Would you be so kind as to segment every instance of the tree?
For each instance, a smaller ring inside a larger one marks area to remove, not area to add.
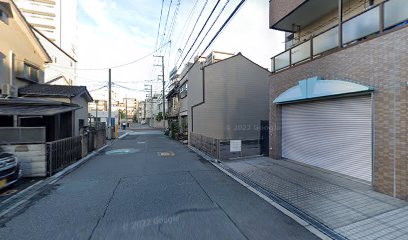
[[[160,122],[161,121],[163,120],[163,116],[162,112],[159,112],[156,117],[156,121]]]
[[[119,110],[119,113],[120,119],[125,119],[125,111],[123,110]]]

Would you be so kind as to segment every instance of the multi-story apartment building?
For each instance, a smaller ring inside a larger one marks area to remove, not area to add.
[[[96,100],[98,99],[94,100],[94,102],[89,104],[89,108],[88,106],[89,111],[96,111],[96,109],[99,111],[108,111],[108,101],[106,100]]]
[[[145,120],[146,122],[146,101],[140,101],[138,107],[136,115],[137,115],[137,121],[140,123],[144,122]]]
[[[15,2],[24,16],[31,25],[38,30],[45,36],[70,55],[71,57],[76,58],[77,40],[77,24],[76,20],[77,16],[77,0],[15,0]]]
[[[26,19],[35,30],[35,34],[42,44],[53,61],[48,63],[45,70],[45,82],[49,84],[68,85],[74,85],[76,78],[76,71],[77,63],[76,59],[77,39],[77,0],[15,0],[15,2]]]
[[[407,80],[408,76],[408,1],[402,0],[270,0],[270,28],[287,32],[286,37],[286,50],[272,58],[272,74],[270,78],[270,156],[275,159],[285,158],[341,174],[372,185],[375,190],[403,199],[408,199],[408,134],[407,130],[408,108]]]

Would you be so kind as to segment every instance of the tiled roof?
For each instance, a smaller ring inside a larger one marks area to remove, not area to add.
[[[90,95],[85,86],[71,86],[59,85],[37,84],[33,84],[22,88],[19,88],[19,92],[20,96],[52,96],[65,97],[69,98],[73,97],[86,93],[90,96]]]
[[[65,103],[63,102],[45,100],[41,99],[19,98],[7,98],[9,99],[0,98],[0,115],[9,115],[32,116],[39,116],[37,115],[49,116],[66,112],[73,111],[78,110],[76,109],[82,108],[76,104]]]

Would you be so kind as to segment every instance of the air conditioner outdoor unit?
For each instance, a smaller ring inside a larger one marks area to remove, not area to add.
[[[8,97],[17,97],[18,93],[18,89],[16,87],[9,84],[2,84],[1,87],[1,94]]]

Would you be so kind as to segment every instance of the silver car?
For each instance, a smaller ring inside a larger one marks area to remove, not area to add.
[[[12,154],[4,152],[0,149],[0,189],[6,188],[7,187],[13,184],[18,181],[18,179],[22,177],[22,172],[19,165],[17,157]]]

